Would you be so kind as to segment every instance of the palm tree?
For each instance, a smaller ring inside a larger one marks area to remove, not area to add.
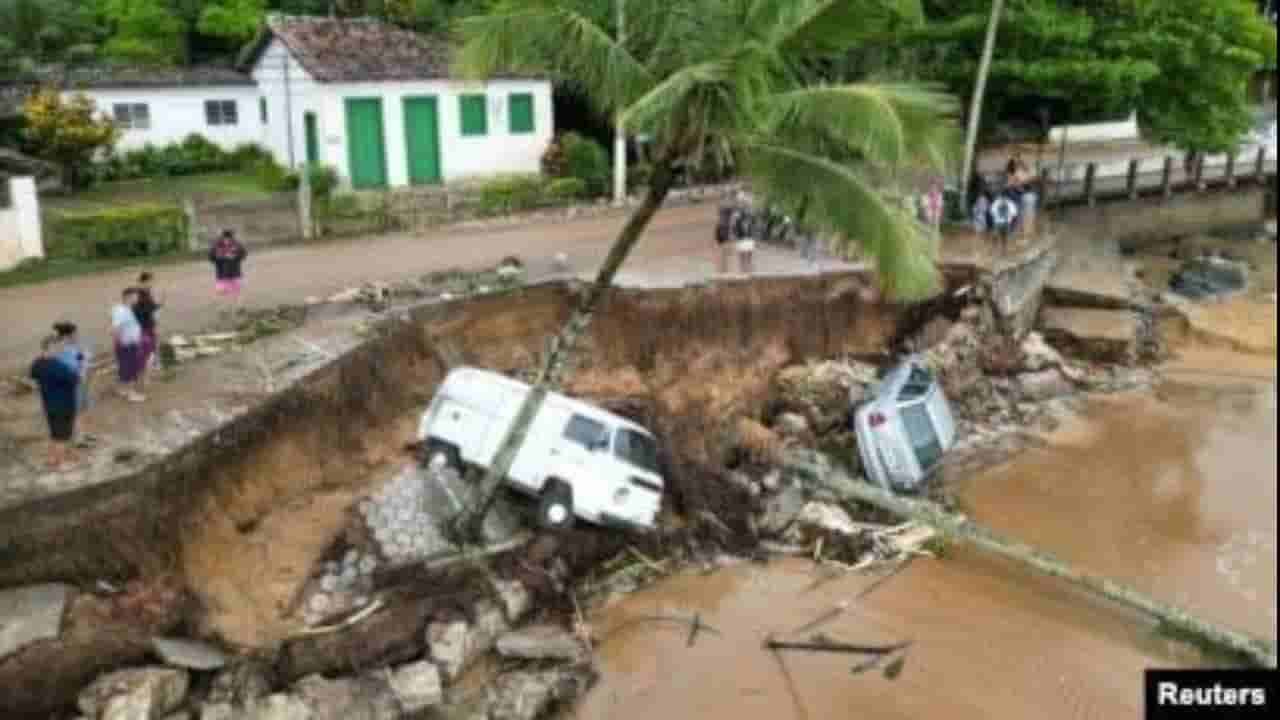
[[[876,265],[885,291],[902,299],[920,298],[936,288],[938,275],[929,234],[901,203],[900,171],[942,165],[952,144],[956,103],[935,88],[900,84],[836,83],[829,71],[852,48],[903,22],[921,22],[920,0],[673,0],[628,4],[625,43],[617,39],[611,0],[500,0],[491,12],[461,21],[458,65],[464,76],[480,80],[502,72],[541,72],[582,91],[605,117],[617,117],[629,132],[652,138],[652,174],[646,194],[617,237],[594,282],[581,297],[569,322],[552,342],[536,382],[485,476],[486,501],[461,520],[465,533],[477,538],[497,487],[508,472],[535,415],[619,269],[670,192],[680,164],[711,156],[734,164],[754,190],[785,209],[804,208],[808,225],[837,237],[846,249],[856,246]]]
[[[968,185],[973,170],[977,139],[984,98],[999,27],[1003,15],[1004,0],[994,0],[991,10],[983,51],[980,62],[976,84],[969,111],[964,160],[960,175],[961,190],[960,197],[967,202],[969,191]]]

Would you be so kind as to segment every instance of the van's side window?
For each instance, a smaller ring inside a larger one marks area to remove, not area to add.
[[[602,446],[607,446],[608,440],[608,430],[604,424],[580,415],[574,415],[569,422],[564,434],[565,438],[580,445],[590,451]]]

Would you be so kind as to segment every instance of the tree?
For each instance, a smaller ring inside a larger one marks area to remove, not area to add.
[[[243,43],[253,38],[265,19],[266,7],[266,0],[221,0],[212,2],[202,9],[198,25],[199,31],[206,35],[227,39]]]
[[[1143,86],[1140,108],[1141,122],[1151,138],[1196,153],[1215,153],[1233,150],[1254,123],[1248,92],[1251,78],[1262,68],[1275,66],[1277,49],[1276,29],[1258,12],[1255,0],[1217,0],[1211,4],[1194,0],[1142,0],[1131,22],[1152,28],[1143,48],[1160,68],[1160,73]]]
[[[969,112],[963,164],[960,171],[960,197],[966,199],[970,196],[968,185],[973,166],[984,97],[1004,6],[1004,0],[994,0],[992,7],[982,56],[979,67]]]
[[[103,50],[109,58],[119,61],[147,65],[159,65],[172,64],[182,61],[185,55],[187,29],[182,18],[166,0],[100,0],[102,17],[114,28]]]
[[[581,89],[604,117],[619,116],[629,131],[652,137],[652,173],[646,195],[620,232],[595,280],[584,293],[544,359],[534,388],[522,406],[485,477],[486,502],[461,518],[466,533],[477,538],[498,485],[508,473],[534,416],[622,265],[665,200],[681,162],[712,156],[732,160],[757,191],[785,209],[805,208],[808,223],[862,249],[874,261],[887,291],[902,299],[918,298],[936,288],[938,277],[929,234],[904,207],[897,181],[904,169],[940,163],[953,139],[954,101],[929,87],[862,83],[832,84],[822,72],[851,48],[901,17],[921,21],[918,0],[681,0],[629,4],[625,44],[614,33],[612,2],[597,0],[502,0],[492,12],[461,21],[459,64],[465,76],[481,79],[502,72],[543,72]]]
[[[94,102],[82,93],[65,100],[57,90],[45,89],[30,97],[24,105],[23,112],[25,122],[24,135],[35,156],[56,164],[63,169],[65,183],[72,188],[83,187],[86,176],[81,171],[91,163],[95,153],[113,148],[120,132],[109,119],[98,114]]]

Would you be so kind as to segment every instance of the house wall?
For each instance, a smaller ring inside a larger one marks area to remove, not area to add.
[[[349,153],[346,135],[346,99],[381,98],[383,107],[384,135],[389,185],[397,187],[408,184],[408,162],[403,105],[405,98],[432,96],[437,99],[441,174],[445,182],[508,173],[539,173],[542,156],[555,133],[550,82],[501,80],[479,85],[470,85],[455,81],[430,81],[403,83],[369,83],[320,86],[318,98],[322,162],[337,168],[341,177],[349,178]],[[481,94],[487,95],[488,131],[484,136],[463,137],[461,130],[460,95]],[[512,135],[509,124],[508,99],[511,93],[531,93],[534,98],[534,133]]]
[[[264,132],[263,143],[280,163],[288,167],[296,167],[305,161],[304,113],[319,111],[319,86],[310,75],[290,54],[279,40],[273,40],[263,52],[251,73],[268,105],[268,122]]]
[[[38,195],[34,179],[27,177],[9,179],[6,199],[0,199],[0,272],[11,269],[26,259],[43,257],[44,253]]]
[[[150,129],[123,129],[117,149],[123,151],[137,149],[149,143],[158,146],[181,141],[194,132],[229,150],[246,143],[264,143],[265,135],[259,112],[259,89],[252,86],[201,86],[185,88],[90,89],[65,92],[65,96],[83,93],[95,101],[99,110],[111,117],[116,103],[143,103],[149,105]],[[237,125],[208,125],[204,106],[206,100],[233,100],[237,102]]]

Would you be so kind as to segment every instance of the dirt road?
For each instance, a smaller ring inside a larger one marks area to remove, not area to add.
[[[245,307],[300,303],[308,296],[322,297],[369,280],[395,281],[455,267],[472,268],[495,264],[508,255],[518,256],[533,270],[550,266],[556,253],[564,253],[575,272],[593,271],[598,265],[625,219],[621,216],[553,224],[542,224],[487,231],[437,231],[260,251],[251,256],[246,265]],[[0,342],[0,368],[18,368],[28,363],[41,336],[49,331],[52,323],[65,319],[79,323],[86,337],[100,344],[107,336],[108,310],[122,289],[134,281],[137,269],[79,277],[55,282],[0,290],[0,308],[6,324]],[[655,220],[633,255],[632,270],[656,264],[668,269],[682,258],[710,263],[714,208],[711,204],[665,210]],[[217,318],[218,309],[212,290],[212,272],[208,263],[197,261],[157,269],[158,283],[167,298],[161,321],[166,331],[187,331],[202,328]]]

